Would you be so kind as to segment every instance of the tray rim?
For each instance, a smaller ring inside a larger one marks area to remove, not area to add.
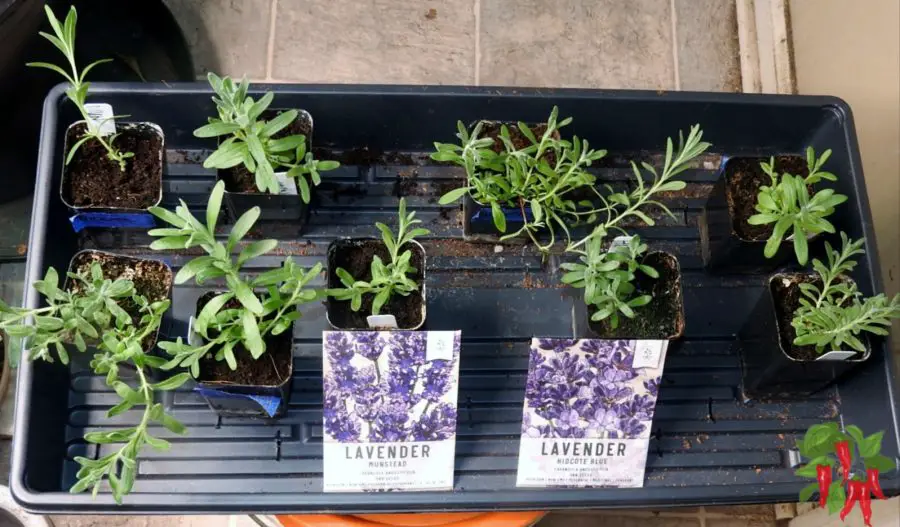
[[[125,513],[162,514],[240,512],[252,509],[261,512],[282,513],[339,510],[349,513],[408,511],[432,512],[445,511],[524,510],[596,507],[610,508],[777,502],[796,494],[801,485],[795,482],[723,486],[725,497],[703,499],[696,495],[696,487],[644,487],[637,489],[501,489],[490,492],[468,491],[398,493],[378,493],[367,499],[367,493],[303,493],[303,499],[298,501],[296,493],[248,494],[199,493],[195,494],[160,494],[150,493],[129,495],[122,505],[116,505],[111,496],[103,494],[94,499],[88,494],[72,495],[65,491],[35,492],[25,483],[25,447],[28,435],[28,417],[17,410],[15,417],[13,450],[9,484],[14,500],[28,511],[43,513]],[[851,107],[842,98],[824,95],[795,95],[588,89],[357,84],[259,84],[252,85],[251,94],[266,91],[298,95],[420,95],[486,98],[588,99],[630,101],[665,100],[675,102],[738,102],[760,105],[816,107],[832,112],[839,121],[849,157],[850,173],[858,191],[853,205],[871,214],[858,142]],[[65,99],[66,83],[60,83],[50,90],[44,101],[29,241],[29,247],[44,247],[56,141],[59,108]],[[108,94],[159,95],[212,95],[212,89],[204,82],[185,83],[92,83],[92,97]],[[890,336],[883,341],[881,357],[896,443],[895,448],[900,451],[899,400],[894,378],[891,340]],[[865,258],[873,291],[884,291],[873,224],[870,220],[861,226],[866,242]],[[30,251],[26,261],[24,306],[31,307],[38,305],[39,295],[30,285],[44,267],[42,251]],[[33,373],[31,361],[23,361],[19,368],[17,383],[31,387]],[[30,388],[16,391],[16,409],[30,406]],[[900,493],[900,478],[883,478],[882,486],[892,494]]]

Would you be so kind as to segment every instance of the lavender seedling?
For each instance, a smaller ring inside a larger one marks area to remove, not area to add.
[[[823,284],[809,283],[798,284],[801,291],[800,306],[795,312],[791,323],[797,333],[793,344],[799,346],[814,345],[820,354],[827,350],[840,351],[844,344],[861,353],[865,353],[865,346],[858,336],[864,332],[886,336],[892,320],[900,316],[900,293],[889,299],[883,293],[865,299],[854,282],[840,279],[857,266],[852,257],[864,254],[862,247],[864,240],[851,241],[846,234],[841,232],[842,246],[840,251],[836,251],[826,242],[827,265],[818,259],[813,259],[813,267]]]
[[[526,233],[541,252],[546,253],[555,243],[557,229],[561,229],[570,242],[569,225],[591,219],[598,211],[589,200],[575,201],[570,194],[574,190],[585,188],[597,193],[594,187],[596,177],[587,171],[588,167],[606,155],[606,150],[591,150],[587,141],[574,136],[571,142],[559,138],[559,130],[572,122],[571,117],[558,121],[558,108],[554,107],[547,121],[545,130],[539,138],[525,123],[517,123],[518,130],[530,143],[521,149],[512,142],[508,126],[502,125],[498,139],[505,149],[499,153],[493,152],[494,139],[480,136],[485,123],[480,121],[470,133],[462,122],[458,122],[458,137],[462,144],[435,143],[435,152],[431,154],[432,159],[456,164],[465,168],[467,175],[467,185],[450,191],[440,197],[440,204],[445,205],[455,202],[468,193],[478,202],[490,206],[495,227],[502,233],[501,242]],[[506,219],[502,208],[520,209],[525,224],[517,232],[506,233]],[[538,242],[537,235],[542,228],[550,232],[550,241],[545,244]],[[526,213],[526,207],[531,208],[531,215]]]
[[[633,283],[638,271],[652,278],[659,278],[659,273],[650,266],[639,263],[647,249],[638,236],[631,237],[626,244],[618,246],[607,251],[603,249],[603,236],[593,236],[584,252],[580,252],[579,263],[564,263],[560,266],[568,272],[563,275],[561,281],[572,286],[584,289],[584,303],[594,306],[595,310],[591,317],[592,321],[610,320],[610,326],[614,329],[618,327],[620,315],[633,319],[635,315],[633,308],[644,306],[652,300],[652,296],[647,294],[635,295],[636,289]]]
[[[69,357],[64,345],[73,343],[78,351],[85,352],[90,344],[97,348],[90,365],[95,374],[105,375],[106,384],[123,400],[107,412],[107,417],[113,417],[139,405],[143,405],[144,411],[139,425],[106,432],[89,432],[83,437],[87,443],[103,445],[125,443],[122,447],[97,459],[74,457],[81,466],[70,492],[77,493],[91,488],[95,497],[102,481],[106,478],[116,502],[121,503],[123,497],[131,491],[136,477],[137,459],[145,443],[161,451],[171,448],[167,441],[150,435],[148,428],[151,422],[158,422],[174,433],[182,434],[186,431],[181,423],[165,413],[162,403],[155,403],[155,392],[177,389],[188,379],[187,374],[179,374],[153,384],[149,378],[149,369],[161,366],[165,361],[146,352],[143,345],[147,338],[156,334],[170,303],[169,299],[152,302],[136,292],[132,281],[120,278],[114,281],[104,278],[100,263],[93,263],[88,274],[68,273],[76,285],[69,290],[59,289],[57,270],[50,268],[42,281],[35,282],[34,288],[45,297],[48,306],[34,309],[12,308],[0,301],[0,327],[9,334],[30,339],[30,358],[52,362],[51,345],[64,365],[69,363]],[[117,377],[121,364],[126,364],[137,373],[138,387],[133,388]],[[136,308],[141,318],[135,322],[124,307]],[[23,322],[33,317],[33,326]]]
[[[296,180],[303,202],[310,203],[310,184],[317,186],[321,183],[320,172],[336,169],[340,164],[336,161],[314,159],[312,152],[307,152],[306,135],[298,134],[276,139],[274,136],[295,121],[299,115],[297,110],[284,111],[268,122],[260,118],[274,98],[273,92],[267,92],[257,101],[247,95],[250,83],[245,79],[236,84],[230,77],[221,78],[210,72],[208,76],[208,81],[216,94],[213,98],[218,110],[218,118],[209,118],[207,124],[195,130],[194,135],[200,138],[227,136],[204,162],[204,168],[227,169],[243,164],[254,175],[258,191],[276,194],[280,191],[274,170],[287,167],[287,176]]]
[[[249,261],[272,251],[277,245],[277,240],[259,240],[246,245],[235,258],[231,255],[259,217],[260,210],[257,206],[244,213],[233,226],[226,244],[215,239],[215,229],[224,193],[224,183],[219,181],[213,189],[206,210],[206,226],[197,220],[182,200],[174,213],[158,206],[149,211],[174,227],[150,230],[149,235],[160,237],[149,246],[154,250],[183,249],[199,246],[208,254],[194,258],[178,271],[173,282],[180,285],[193,278],[199,284],[213,278],[224,278],[229,290],[218,294],[207,302],[196,318],[193,330],[206,341],[197,345],[186,343],[179,337],[176,342],[162,342],[158,345],[174,357],[161,368],[189,367],[195,378],[199,375],[199,360],[213,351],[215,360],[225,360],[232,370],[237,369],[236,346],[242,345],[256,360],[266,352],[265,336],[279,335],[291,327],[292,322],[301,316],[296,306],[319,299],[318,291],[305,288],[323,270],[320,263],[307,271],[295,265],[291,258],[285,259],[281,267],[265,272],[250,281],[240,277],[240,269]],[[264,288],[266,292],[254,293],[257,288]]]
[[[398,211],[399,225],[396,237],[387,225],[379,222],[376,226],[382,234],[382,240],[389,253],[390,260],[386,265],[378,255],[373,256],[371,267],[371,280],[367,282],[355,279],[349,272],[342,268],[336,268],[335,273],[345,287],[330,289],[326,292],[338,300],[351,302],[351,309],[356,312],[361,308],[363,295],[373,294],[372,315],[378,315],[382,307],[396,294],[407,296],[417,291],[419,286],[411,277],[417,270],[409,263],[413,252],[409,249],[402,250],[417,237],[429,234],[429,230],[422,228],[411,229],[415,224],[420,224],[421,220],[415,219],[415,211],[407,214],[405,198],[401,198]]]
[[[63,53],[72,72],[67,72],[62,68],[54,64],[43,62],[29,62],[27,66],[49,69],[58,73],[70,84],[66,91],[67,98],[75,104],[85,122],[85,131],[81,138],[71,146],[65,160],[66,166],[70,163],[79,147],[91,139],[98,141],[106,150],[108,159],[117,163],[121,171],[125,171],[128,159],[135,155],[131,152],[123,152],[117,149],[114,144],[119,134],[113,134],[107,138],[100,133],[103,122],[96,122],[88,113],[85,106],[90,84],[84,80],[89,71],[100,64],[111,62],[112,59],[101,59],[90,64],[80,72],[75,62],[75,32],[77,20],[77,12],[75,6],[71,7],[62,26],[49,6],[45,6],[45,13],[55,35],[43,32],[39,33]],[[111,119],[124,116],[112,116]]]
[[[783,172],[780,177],[775,169],[775,161],[772,157],[768,163],[761,163],[761,169],[771,177],[771,184],[760,188],[755,209],[759,212],[746,220],[752,225],[765,225],[775,223],[773,231],[764,248],[764,254],[768,259],[774,256],[783,239],[793,239],[793,246],[799,263],[804,266],[808,259],[808,248],[807,237],[824,232],[835,233],[834,227],[826,218],[834,212],[834,208],[847,200],[847,196],[835,193],[833,189],[822,189],[810,197],[808,188],[822,180],[837,181],[837,176],[821,169],[832,153],[829,148],[818,159],[811,146],[807,150],[808,175],[804,177]]]
[[[646,295],[631,297],[635,289],[631,283],[637,271],[654,278],[660,276],[652,267],[638,263],[638,259],[646,250],[646,245],[641,244],[637,236],[633,236],[624,250],[605,251],[602,241],[611,230],[628,234],[619,224],[628,217],[636,217],[651,227],[655,222],[641,209],[653,205],[674,218],[667,206],[651,198],[659,193],[682,190],[686,186],[685,182],[673,178],[688,168],[691,161],[704,152],[710,145],[702,140],[702,131],[698,125],[691,127],[687,139],[679,132],[679,144],[676,150],[670,137],[667,141],[664,165],[660,175],[650,163],[643,162],[641,167],[653,177],[647,185],[636,163],[632,162],[632,167],[635,177],[635,188],[630,192],[613,193],[603,199],[604,207],[599,215],[602,220],[588,236],[568,246],[565,252],[579,255],[580,263],[565,263],[562,267],[570,272],[563,276],[563,282],[585,289],[585,304],[596,306],[597,310],[591,317],[595,321],[611,318],[610,323],[613,328],[617,327],[619,313],[631,319],[634,315],[633,308],[645,305],[653,299]]]

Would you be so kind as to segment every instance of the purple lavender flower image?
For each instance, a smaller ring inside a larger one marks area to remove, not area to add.
[[[375,331],[365,331],[354,334],[354,349],[356,353],[372,361],[377,361],[383,350],[383,346],[379,345],[378,344],[379,333]]]
[[[323,420],[326,441],[349,442],[391,442],[444,440],[455,437],[457,414],[456,407],[460,339],[459,332],[439,336],[442,340],[452,337],[452,351],[443,351],[430,358],[426,333],[409,331],[378,332],[374,331],[328,332],[324,334],[323,373],[324,407]]]
[[[547,350],[557,352],[561,352],[573,346],[577,340],[574,339],[538,339],[538,348],[542,350]]]
[[[619,417],[616,411],[616,408],[605,408],[601,407],[596,409],[588,419],[588,429],[600,432],[610,432],[618,430],[618,425]]]
[[[622,419],[619,424],[621,431],[620,438],[625,439],[637,438],[648,428],[647,424],[637,419]]]
[[[563,438],[625,438],[638,437],[647,431],[652,420],[659,386],[659,370],[633,369],[635,341],[609,340],[533,339],[529,357],[529,372],[526,381],[522,433],[524,437]]]
[[[410,434],[409,425],[409,404],[401,398],[395,398],[384,404],[380,405],[379,410],[374,418],[370,432],[369,440],[375,442],[396,442],[406,440]]]
[[[660,384],[660,378],[651,378],[643,382],[643,385],[649,394],[655,397],[658,397],[659,390]]]
[[[433,403],[438,402],[447,392],[450,388],[451,384],[452,365],[451,361],[443,360],[433,360],[425,366],[422,378],[423,382],[423,390],[422,397],[426,400]]]
[[[412,424],[412,433],[415,441],[426,441],[443,440],[455,436],[456,426],[457,411],[455,406],[448,403],[443,403],[433,408],[426,408],[418,420]]]

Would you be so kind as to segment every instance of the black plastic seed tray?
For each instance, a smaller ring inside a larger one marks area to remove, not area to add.
[[[305,266],[324,261],[327,244],[336,237],[376,235],[373,221],[394,221],[398,194],[405,196],[433,234],[423,241],[427,251],[428,329],[463,330],[455,485],[451,492],[322,494],[321,333],[326,327],[324,305],[309,306],[294,328],[294,394],[287,416],[272,425],[249,419],[218,419],[199,396],[184,388],[163,401],[189,429],[165,454],[145,448],[134,492],[118,507],[109,495],[68,494],[77,468],[72,456],[99,454],[81,441],[84,432],[134,424],[136,412],[105,418],[116,397],[82,360],[67,369],[57,364],[25,364],[20,370],[11,486],[15,497],[29,509],[42,512],[201,513],[236,511],[303,512],[376,512],[657,506],[792,501],[807,482],[794,477],[789,454],[795,439],[812,424],[836,419],[869,431],[886,430],[883,453],[898,456],[897,407],[887,342],[875,341],[871,359],[838,385],[800,402],[742,402],[735,336],[763,292],[766,276],[708,275],[702,269],[697,219],[726,154],[802,152],[808,145],[834,150],[828,169],[840,175],[839,190],[852,198],[836,212],[835,223],[853,237],[866,236],[868,253],[854,277],[865,293],[881,290],[874,236],[851,113],[845,103],[835,98],[686,93],[488,88],[258,85],[276,92],[275,106],[307,109],[316,121],[315,144],[319,155],[341,159],[343,167],[326,175],[303,233],[292,223],[258,225],[252,236],[279,238],[278,256],[261,257],[252,273],[279,265],[282,255],[292,255]],[[516,489],[515,477],[529,341],[534,336],[567,336],[585,325],[579,295],[558,283],[558,257],[543,261],[529,246],[464,243],[459,208],[438,206],[437,196],[462,182],[462,169],[432,164],[426,157],[433,141],[453,141],[457,119],[467,123],[480,119],[542,121],[554,104],[575,120],[568,130],[611,152],[596,170],[602,180],[626,186],[632,158],[660,164],[665,137],[698,122],[714,147],[684,174],[688,187],[663,199],[676,215],[651,228],[634,227],[653,249],[670,251],[679,258],[683,274],[686,330],[669,353],[654,425],[644,489]],[[215,143],[194,138],[191,131],[215,112],[205,85],[99,84],[92,86],[93,100],[111,103],[117,113],[160,124],[167,137],[164,204],[172,208],[179,198],[202,211],[215,176],[200,165]],[[152,253],[147,235],[132,231],[96,231],[74,235],[58,195],[64,130],[77,116],[58,87],[46,99],[28,264],[28,283],[42,276],[49,265],[64,268],[76,250],[91,247],[165,259],[177,270],[190,256]],[[171,338],[183,335],[199,295],[222,284],[210,283],[207,287],[177,286],[164,332]],[[900,490],[897,474],[887,474],[882,483],[890,493]],[[39,296],[29,288],[25,303],[36,306]]]

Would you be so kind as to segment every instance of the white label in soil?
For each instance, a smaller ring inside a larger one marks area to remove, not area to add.
[[[660,360],[667,346],[668,341],[662,340],[637,340],[636,345],[633,366],[634,369],[643,368],[651,368],[655,369],[659,367]]]
[[[820,361],[842,361],[847,359],[856,355],[856,351],[832,351],[822,355],[815,360]]]
[[[193,326],[196,320],[194,316],[190,316],[189,318],[187,334],[187,343],[191,346],[202,346],[201,336],[193,330]]]
[[[617,236],[611,241],[610,246],[610,251],[619,247],[623,247],[627,246],[630,241],[634,236]]]
[[[393,315],[372,315],[367,317],[367,322],[370,329],[397,329],[398,327],[395,316]]]
[[[431,331],[426,333],[426,361],[439,360],[445,360],[449,361],[453,359],[454,343],[454,338],[455,332],[451,331]]]
[[[91,104],[85,104],[85,109],[89,119],[89,127],[98,129],[99,135],[104,136],[111,135],[116,133],[116,128],[112,106],[106,103],[93,103]]]
[[[279,187],[279,194],[284,195],[297,195],[298,191],[296,183],[294,179],[288,176],[286,172],[278,172],[274,174]]]

